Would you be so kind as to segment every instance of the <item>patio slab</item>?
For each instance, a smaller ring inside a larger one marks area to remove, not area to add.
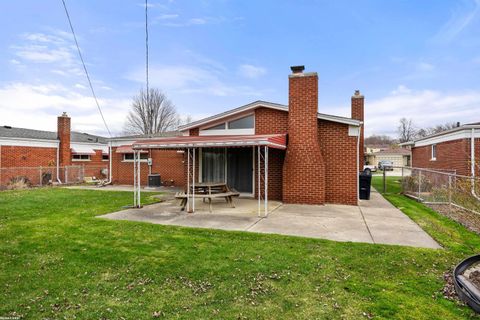
[[[269,218],[262,218],[257,215],[258,201],[250,198],[235,199],[236,208],[230,208],[225,201],[218,199],[213,202],[213,212],[209,213],[209,206],[200,199],[195,201],[195,213],[188,213],[181,211],[177,202],[169,198],[164,202],[146,206],[141,209],[129,209],[100,216],[107,219],[139,221],[158,224],[202,228],[207,228],[288,235],[306,237],[327,239],[336,241],[372,243],[401,245],[437,249],[441,247],[413,221],[383,198],[378,192],[372,189],[371,200],[367,201],[360,201],[359,206],[333,205],[329,204],[324,206],[283,204],[277,201],[269,201]]]

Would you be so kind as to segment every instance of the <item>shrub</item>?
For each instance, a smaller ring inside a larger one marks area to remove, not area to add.
[[[27,177],[21,176],[17,176],[11,178],[7,185],[7,189],[11,190],[20,189],[24,189],[29,188],[31,184],[29,179]]]

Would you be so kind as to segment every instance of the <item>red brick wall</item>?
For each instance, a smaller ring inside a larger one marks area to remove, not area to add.
[[[95,177],[98,179],[104,179],[108,177],[100,172],[105,168],[109,169],[109,161],[102,161],[103,156],[102,154],[102,150],[93,150],[97,153],[90,155],[90,161],[77,161],[72,159],[71,163],[73,167],[74,166],[80,166],[84,167],[84,177]]]
[[[471,139],[460,139],[456,140],[438,143],[436,145],[436,160],[431,160],[431,145],[412,148],[412,167],[450,170],[456,170],[456,173],[460,175],[471,175],[471,156],[470,152],[471,144]],[[475,139],[476,175],[479,175],[480,163],[480,139]]]
[[[322,120],[318,120],[318,137],[322,154],[325,162],[325,202],[332,203],[353,205],[357,205],[357,137],[353,136],[348,136],[348,125]]]
[[[255,134],[283,134],[287,133],[288,123],[288,112],[261,107],[255,110]],[[271,149],[269,151],[268,193],[269,199],[282,201],[283,197],[283,169],[285,154],[285,150]],[[257,177],[258,173],[257,168],[257,150],[256,147],[254,155],[255,157],[255,197],[258,197]],[[264,184],[262,179],[261,181],[261,190],[262,198],[264,195]],[[264,174],[264,171],[262,168],[261,172],[262,178]]]
[[[0,146],[0,185],[4,186],[13,178],[19,176],[24,176],[28,178],[30,182],[36,185],[40,183],[40,173],[38,167],[48,167],[52,168],[53,172],[56,172],[56,157],[57,153],[56,148],[33,147],[19,146]],[[23,168],[13,170],[7,168]]]
[[[288,127],[288,143],[283,170],[283,201],[287,203],[321,204],[325,203],[325,167],[318,140],[317,112],[318,108],[318,78],[316,74],[305,74],[295,75],[289,76],[289,104]]]
[[[183,160],[183,153],[177,153],[176,150],[152,150],[150,155],[153,161],[152,168],[152,173],[157,173],[161,175],[161,179],[169,185],[172,179],[175,186],[183,186],[184,181]],[[113,184],[122,184],[133,185],[133,162],[127,162],[123,161],[123,154],[114,152],[116,151],[116,147],[112,147],[112,153],[113,155],[112,160]],[[148,166],[146,162],[141,162],[141,185],[147,185],[148,180]]]
[[[419,168],[444,169],[447,170],[456,170],[457,174],[464,175],[470,175],[470,140],[464,139],[460,139],[446,142],[438,143],[436,149],[437,156],[435,161],[431,161],[431,145],[412,148],[412,166]]]

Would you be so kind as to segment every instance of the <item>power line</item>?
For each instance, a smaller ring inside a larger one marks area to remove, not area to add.
[[[146,48],[146,87],[147,97],[147,101],[148,103],[149,87],[149,43],[148,24],[148,0],[145,0],[145,28],[146,44],[145,42]]]
[[[66,0],[62,0],[62,1],[65,11],[74,40],[81,61],[83,66],[83,68],[87,78],[91,92],[93,96],[99,112],[102,118],[104,124],[111,138],[112,135],[108,126],[105,119],[97,98],[85,63],[81,52],[73,26],[71,20],[65,1]]]

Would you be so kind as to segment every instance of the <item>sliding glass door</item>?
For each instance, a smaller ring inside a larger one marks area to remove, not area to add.
[[[202,182],[226,182],[225,175],[225,163],[226,165],[225,156],[225,148],[202,148]]]

